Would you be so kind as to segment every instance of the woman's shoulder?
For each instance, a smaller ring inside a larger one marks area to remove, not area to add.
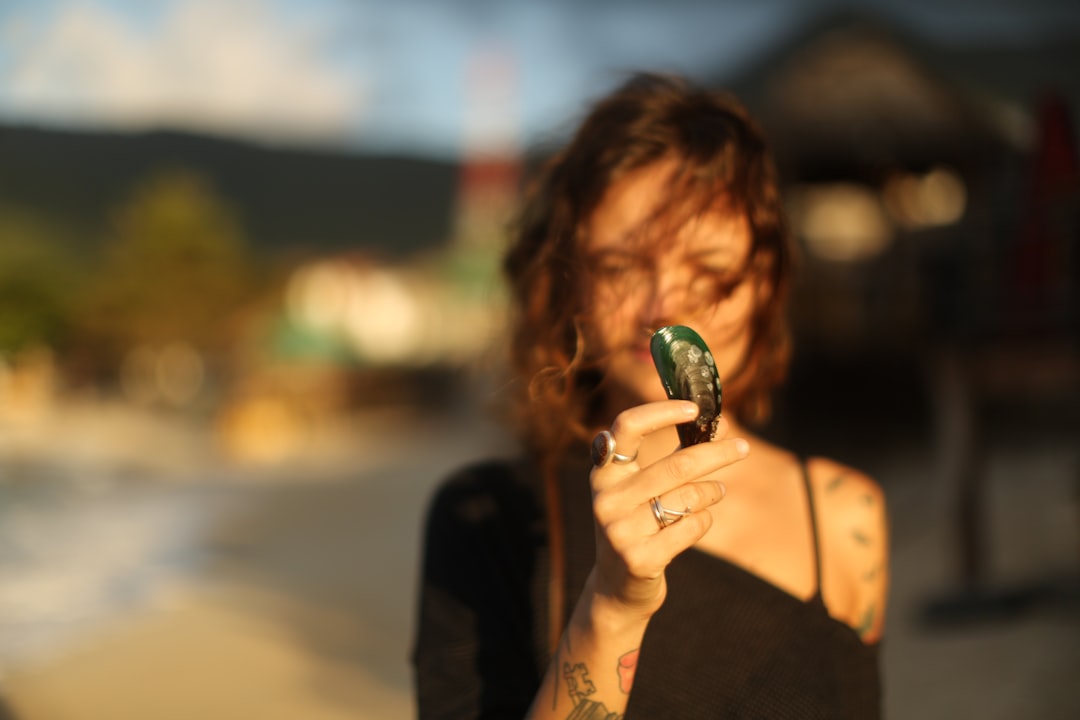
[[[888,586],[888,523],[885,495],[879,484],[867,474],[831,459],[816,457],[807,460],[807,471],[814,498],[822,553],[822,592],[830,611],[853,627],[865,641],[877,640],[883,628],[885,603]]]
[[[510,514],[532,514],[536,501],[536,479],[529,463],[524,459],[493,458],[471,462],[455,470],[438,483],[431,496],[428,505],[428,524],[442,520],[471,523],[481,522],[488,518]]]
[[[833,511],[847,514],[852,513],[863,515],[884,507],[885,497],[880,485],[871,477],[863,472],[832,459],[821,457],[811,457],[806,460],[807,473],[816,499],[820,498],[821,502],[830,506]]]

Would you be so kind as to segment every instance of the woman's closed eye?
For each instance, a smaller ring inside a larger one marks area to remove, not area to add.
[[[594,255],[588,259],[588,266],[591,273],[600,280],[624,280],[640,278],[648,269],[649,265],[645,259],[636,255],[625,253],[608,252]]]
[[[734,274],[729,271],[723,271],[703,269],[696,273],[690,285],[690,292],[704,301],[721,302],[729,298],[746,279],[746,275],[741,273]]]

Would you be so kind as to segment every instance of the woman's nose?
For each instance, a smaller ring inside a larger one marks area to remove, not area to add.
[[[671,272],[663,272],[659,267],[652,277],[649,285],[647,300],[644,309],[644,320],[649,327],[658,327],[664,324],[670,324],[680,319],[686,304],[686,292],[687,282]]]

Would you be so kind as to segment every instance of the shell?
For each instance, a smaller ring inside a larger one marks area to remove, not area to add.
[[[713,357],[708,347],[699,335],[689,327],[677,325],[662,328],[653,334],[650,344],[651,355],[665,390],[669,398],[690,400],[696,403],[700,410],[698,417],[693,421],[676,426],[683,447],[709,441],[714,435],[722,407],[722,388]]]

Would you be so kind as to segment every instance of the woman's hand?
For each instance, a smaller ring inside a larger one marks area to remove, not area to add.
[[[634,458],[647,435],[692,420],[699,411],[693,402],[668,400],[633,407],[619,414],[610,429],[617,457],[595,466],[590,474],[597,542],[595,564],[555,653],[529,714],[531,720],[574,717],[622,717],[629,698],[642,640],[649,621],[666,596],[665,569],[675,556],[698,541],[709,529],[713,520],[707,509],[724,497],[724,486],[711,474],[747,456],[746,440],[725,438],[730,426],[721,418],[713,441],[677,450],[644,467]],[[653,498],[661,504],[654,511]],[[662,509],[675,512],[664,516]]]
[[[636,460],[628,463],[608,462],[590,472],[597,537],[596,563],[590,585],[598,600],[609,600],[640,617],[649,617],[659,609],[666,596],[665,569],[674,557],[701,539],[713,523],[708,508],[723,499],[726,488],[710,474],[745,457],[749,449],[745,440],[726,438],[729,425],[721,417],[714,441],[680,449],[643,468]],[[639,405],[617,415],[610,431],[615,440],[615,451],[625,457],[635,457],[646,435],[693,419],[699,411],[693,402],[669,400]],[[680,513],[690,510],[685,516],[671,515],[669,524],[662,527],[651,500],[657,497],[662,507]]]

